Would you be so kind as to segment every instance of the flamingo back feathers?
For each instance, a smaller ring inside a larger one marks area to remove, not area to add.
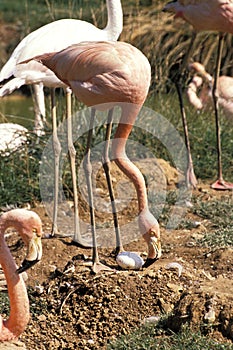
[[[127,102],[141,104],[143,103],[147,95],[150,83],[151,74],[150,65],[146,57],[137,49],[129,44],[121,42],[111,42],[85,42],[71,46],[57,53],[50,53],[32,58],[42,63],[54,72],[61,81],[70,86],[78,98],[84,103],[89,106],[109,102]]]

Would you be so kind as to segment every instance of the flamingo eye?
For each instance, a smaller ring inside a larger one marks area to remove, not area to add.
[[[38,233],[38,232],[37,228],[33,228],[32,230],[33,234],[36,234],[34,235],[39,236]]]

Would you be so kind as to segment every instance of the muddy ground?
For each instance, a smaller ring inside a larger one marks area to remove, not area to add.
[[[220,341],[232,342],[233,336],[233,317],[232,274],[233,270],[232,249],[205,248],[198,245],[196,241],[211,229],[215,229],[209,221],[193,214],[191,205],[187,200],[184,218],[194,225],[184,228],[166,229],[164,222],[161,218],[161,231],[163,256],[148,269],[137,271],[122,271],[116,264],[111,246],[99,249],[100,260],[112,268],[112,272],[91,273],[91,250],[78,248],[72,242],[72,237],[43,238],[43,259],[28,272],[27,284],[30,298],[31,318],[29,325],[20,339],[28,350],[83,349],[104,349],[109,341],[134,330],[151,317],[167,315],[167,327],[175,331],[179,330],[184,323],[188,323],[193,329],[197,329]],[[160,163],[166,176],[159,179],[159,174],[153,171],[153,160],[144,160],[139,163],[148,182],[148,192],[164,187],[168,191],[177,189],[177,172],[164,162]],[[113,179],[115,186],[124,186],[119,191],[119,196],[124,194],[127,187],[127,194],[131,193],[131,200],[119,213],[121,227],[135,219],[137,211],[136,194],[131,186],[118,170],[113,167]],[[232,196],[231,191],[216,192],[207,184],[199,183],[198,188],[192,192],[191,202],[198,198],[203,201],[220,200],[227,196]],[[96,216],[97,226],[102,228],[107,239],[114,231],[110,214],[103,214],[101,199],[97,205]],[[141,252],[142,258],[146,259],[146,246],[142,238],[139,236],[125,245],[125,250]],[[38,204],[34,209],[42,217],[45,236],[51,232],[51,221],[42,204]],[[103,174],[98,174],[97,189],[101,198],[106,198],[106,187]],[[80,200],[80,216],[83,222],[89,223],[87,202]],[[134,237],[138,227],[128,225],[126,235]],[[21,261],[25,250],[21,247],[12,253]],[[64,210],[64,215],[70,220],[70,213]]]

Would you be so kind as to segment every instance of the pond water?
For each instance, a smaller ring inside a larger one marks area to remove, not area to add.
[[[0,123],[4,123],[8,122],[15,123],[22,125],[30,130],[32,130],[34,125],[34,114],[33,103],[32,98],[20,96],[21,95],[13,95],[11,96],[0,99]]]

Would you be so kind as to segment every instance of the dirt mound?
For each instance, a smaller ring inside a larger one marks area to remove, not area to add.
[[[187,208],[186,218],[191,222],[200,224],[183,229],[166,229],[161,225],[162,246],[163,256],[148,269],[141,271],[122,271],[116,264],[111,246],[99,249],[100,260],[114,270],[93,275],[91,271],[91,250],[78,248],[73,243],[70,237],[43,239],[43,259],[28,272],[28,287],[30,299],[31,317],[30,323],[20,339],[25,343],[27,349],[46,350],[73,350],[104,349],[110,340],[132,331],[147,320],[157,321],[166,315],[166,326],[175,331],[179,330],[184,323],[209,335],[220,341],[229,341],[233,339],[232,249],[216,249],[205,248],[196,244],[198,237],[202,237],[206,232],[205,221],[200,222],[200,217]],[[161,171],[164,162],[151,165],[151,160],[146,160],[138,164],[147,180],[149,192],[168,185],[175,189],[178,173],[165,162],[165,171]],[[133,191],[131,200],[120,213],[120,224],[123,225],[131,220],[137,212],[136,195]],[[200,184],[194,195],[203,201],[220,200],[222,195],[210,189],[208,185]],[[138,236],[125,245],[125,250],[141,252],[142,258],[146,258],[146,245],[142,237]],[[97,212],[97,224],[104,227],[106,238],[114,232],[111,215]],[[51,221],[43,206],[39,204],[34,210],[42,217],[45,233],[49,234],[51,227]],[[112,169],[114,186],[120,196],[122,182],[128,181],[113,165]],[[96,190],[102,198],[107,198],[104,176],[101,169],[98,175]],[[80,215],[83,221],[89,222],[87,202],[80,200]],[[20,248],[14,253],[20,262],[26,253]],[[135,237],[136,226],[127,230],[128,237]],[[64,220],[68,221],[69,213],[64,210]],[[73,211],[70,204],[68,210]],[[127,182],[128,190],[131,185]],[[101,207],[100,199],[97,204]]]

